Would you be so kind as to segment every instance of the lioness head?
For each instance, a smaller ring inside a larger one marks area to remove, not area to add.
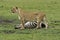
[[[14,7],[11,9],[12,13],[17,13],[18,11],[18,7]]]

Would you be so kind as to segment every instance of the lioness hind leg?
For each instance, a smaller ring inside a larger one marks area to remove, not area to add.
[[[40,22],[37,22],[37,27],[35,28],[39,29],[40,27]]]
[[[48,23],[47,22],[43,23],[46,25],[46,30],[48,27]]]
[[[37,27],[35,28],[39,29],[40,27],[40,23],[41,19],[40,21],[39,17],[37,17]]]
[[[48,23],[46,17],[43,18],[43,23],[44,23],[46,27],[45,26],[46,30],[48,27]]]

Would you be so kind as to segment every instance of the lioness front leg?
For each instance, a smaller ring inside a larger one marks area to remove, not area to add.
[[[20,29],[24,29],[24,20],[21,20],[21,23],[22,25]]]

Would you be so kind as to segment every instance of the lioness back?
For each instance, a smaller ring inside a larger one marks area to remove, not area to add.
[[[40,19],[44,17],[45,14],[41,12],[31,12],[33,13],[29,12],[27,13],[25,12],[23,13],[22,14],[22,18],[25,18],[23,19],[31,21],[34,20],[38,20],[35,18],[39,17]]]

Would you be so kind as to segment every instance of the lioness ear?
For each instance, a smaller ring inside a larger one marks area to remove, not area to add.
[[[18,7],[15,8],[18,9]]]

